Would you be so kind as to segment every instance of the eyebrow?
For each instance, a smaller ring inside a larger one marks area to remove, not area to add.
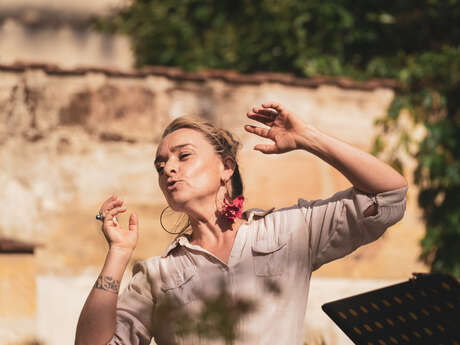
[[[173,146],[171,149],[172,152],[176,151],[187,146],[191,146],[194,147],[196,146],[190,143],[184,143],[186,144],[181,144]],[[157,164],[159,162],[164,161],[164,157],[163,157],[160,155],[155,158],[154,164]]]

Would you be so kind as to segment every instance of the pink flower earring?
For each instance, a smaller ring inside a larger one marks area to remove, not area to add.
[[[231,201],[233,202],[228,202],[226,198],[224,198],[224,205],[221,212],[224,219],[226,219],[230,224],[234,223],[236,218],[242,218],[242,210],[244,202],[244,195],[240,195]]]
[[[224,220],[230,225],[234,223],[236,218],[243,218],[242,211],[245,198],[242,194],[237,196],[232,201],[231,194],[228,189],[227,184],[230,180],[227,181],[221,181],[225,188],[225,194],[223,200],[223,204],[219,210],[220,217]]]

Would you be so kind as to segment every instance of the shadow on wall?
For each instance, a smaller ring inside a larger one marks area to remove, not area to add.
[[[145,136],[145,128],[150,128],[153,122],[154,117],[152,113],[154,108],[155,94],[150,90],[140,87],[129,87],[105,85],[94,92],[87,90],[82,91],[72,96],[68,105],[59,110],[59,123],[65,126],[74,125],[81,126],[91,133],[97,134],[102,141],[124,141],[130,143],[136,143],[136,138]],[[141,129],[133,133],[133,129],[129,125],[134,117],[139,124]],[[97,133],[100,123],[105,123],[109,125],[102,132]],[[130,128],[129,134],[127,134],[126,128]],[[129,93],[130,97],[124,97]]]

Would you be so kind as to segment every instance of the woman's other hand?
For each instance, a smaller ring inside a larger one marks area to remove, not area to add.
[[[126,211],[126,207],[123,206],[123,200],[118,199],[116,195],[113,195],[105,201],[100,208],[100,213],[104,218],[102,227],[102,231],[109,245],[109,250],[104,263],[102,270],[85,302],[79,318],[75,336],[75,345],[102,344],[114,343],[111,340],[116,333],[117,317],[117,303],[120,284],[138,239],[138,221],[137,217],[133,212],[130,216],[128,228],[121,227],[119,223],[114,217]]]
[[[128,228],[124,228],[120,225],[118,220],[113,218],[126,211],[126,207],[123,204],[123,200],[118,199],[116,195],[113,195],[104,202],[100,209],[100,213],[104,216],[104,219],[102,227],[102,231],[109,245],[110,249],[120,250],[126,252],[132,252],[136,247],[138,236],[138,219],[136,214],[132,213],[129,218]]]
[[[254,107],[253,110],[247,113],[248,118],[260,122],[270,128],[265,128],[249,125],[245,125],[245,130],[261,137],[270,139],[275,143],[271,144],[258,144],[253,148],[266,154],[277,154],[305,148],[305,141],[304,134],[309,130],[309,126],[292,114],[278,103],[263,103],[262,108]]]

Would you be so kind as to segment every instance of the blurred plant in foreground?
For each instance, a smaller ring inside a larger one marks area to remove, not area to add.
[[[213,294],[205,294],[199,291],[193,291],[197,298],[194,302],[195,308],[190,308],[184,304],[177,298],[171,295],[161,299],[156,308],[155,313],[158,317],[153,319],[153,333],[157,335],[155,339],[166,345],[175,345],[180,338],[186,342],[194,343],[193,339],[207,339],[217,341],[222,341],[223,344],[230,345],[245,336],[240,331],[239,324],[243,319],[251,316],[251,314],[257,311],[258,304],[255,300],[241,297],[231,293],[228,289],[223,279],[218,284],[218,290]],[[267,279],[264,283],[263,287],[265,291],[274,296],[279,296],[281,292],[279,284],[275,281]]]
[[[164,298],[159,304],[156,309],[156,315],[162,316],[153,320],[153,330],[162,344],[171,345],[177,344],[176,338],[190,339],[199,338],[204,339],[221,340],[227,345],[232,344],[242,336],[238,331],[238,324],[242,319],[255,310],[255,303],[249,300],[231,296],[223,284],[218,294],[214,296],[199,296],[200,307],[195,311],[188,309],[179,301],[173,297]]]

